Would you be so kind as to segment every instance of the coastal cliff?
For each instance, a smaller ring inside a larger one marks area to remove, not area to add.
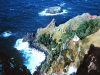
[[[89,53],[85,55],[83,61],[77,71],[76,75],[100,75],[100,47],[95,47],[92,43],[88,52]]]
[[[93,16],[87,13],[83,13],[85,14],[79,15],[71,19],[63,24],[61,24],[58,26],[57,27],[55,19],[51,19],[53,20],[44,28],[39,28],[35,37],[34,36],[33,34],[29,34],[25,36],[23,41],[25,41],[29,42],[30,46],[30,47],[34,47],[41,50],[42,51],[46,52],[47,57],[46,58],[46,59],[34,74],[37,75],[54,75],[52,74],[61,75],[82,75],[81,72],[81,71],[84,72],[87,71],[87,75],[89,75],[92,69],[93,70],[99,70],[96,68],[91,68],[91,66],[85,70],[83,71],[81,70],[85,67],[82,68],[81,66],[83,65],[86,67],[90,65],[88,64],[91,64],[91,60],[88,61],[87,60],[89,59],[89,55],[92,53],[89,54],[89,53],[91,50],[91,45],[92,43],[95,47],[93,52],[95,53],[95,49],[95,48],[100,47],[100,28],[100,16],[93,15]],[[84,65],[84,61],[85,63],[86,61],[88,65]],[[94,57],[98,60],[97,56]],[[96,71],[94,72],[96,72],[100,73],[100,72]],[[96,51],[96,52],[100,52],[98,51],[100,50]],[[92,57],[91,55],[91,59],[92,59]],[[97,63],[99,63],[98,61]]]
[[[100,47],[99,45],[100,43],[100,29],[100,17],[95,15],[93,15],[93,16],[87,13],[83,13],[85,14],[79,15],[71,19],[63,24],[61,24],[58,26],[57,26],[54,18],[47,26],[48,27],[38,29],[37,32],[36,38],[39,45],[40,46],[44,48],[45,48],[48,53],[46,61],[43,65],[42,63],[41,71],[40,69],[41,75],[47,74],[45,75],[56,74],[63,74],[70,75],[71,73],[75,74],[76,73],[78,68],[79,68],[83,61],[85,55],[88,54],[89,49],[91,44],[93,44],[97,47]],[[70,71],[71,70],[73,71]]]

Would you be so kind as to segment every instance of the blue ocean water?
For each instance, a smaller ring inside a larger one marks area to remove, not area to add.
[[[0,0],[0,53],[3,53],[9,56],[9,57],[13,57],[17,59],[20,63],[24,63],[22,62],[27,61],[22,55],[24,54],[20,52],[16,49],[14,47],[15,44],[17,39],[22,38],[25,34],[30,33],[36,33],[37,29],[41,27],[45,27],[54,17],[56,19],[57,25],[61,24],[74,17],[81,14],[85,13],[89,13],[93,15],[100,15],[100,0]],[[65,9],[67,13],[62,14],[58,15],[46,15],[48,16],[43,15],[39,15],[39,13],[40,13],[49,7],[53,7],[51,6],[59,6],[63,8],[61,9]],[[4,36],[3,34],[4,32]]]

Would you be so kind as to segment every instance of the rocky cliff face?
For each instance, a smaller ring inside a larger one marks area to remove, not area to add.
[[[45,74],[47,75],[54,74],[63,75],[61,74],[69,75],[74,72],[75,75],[76,70],[78,75],[82,75],[83,72],[83,74],[84,75],[91,75],[92,71],[93,71],[93,72],[99,74],[99,51],[97,47],[100,47],[100,17],[98,16],[93,16],[87,13],[84,14],[80,15],[79,15],[71,19],[63,24],[56,26],[55,20],[53,19],[49,25],[47,27],[38,29],[37,34],[37,40],[39,40],[38,44],[39,42],[40,46],[41,44],[47,48],[48,48],[49,55],[47,57],[47,61],[43,65],[41,69],[41,74]],[[79,38],[76,42],[74,36],[78,36],[76,37]],[[95,45],[90,47],[91,44],[93,44]],[[91,50],[92,48],[92,52]],[[77,70],[78,68],[78,72]],[[82,70],[83,68],[83,71]],[[95,72],[94,71],[95,70]]]
[[[83,47],[85,51],[86,54],[85,55],[82,63],[78,69],[77,74],[78,75],[100,75],[100,31],[99,29],[96,33],[92,34],[91,35],[86,37],[87,40],[84,44],[83,42]]]
[[[78,75],[100,75],[100,47],[95,47],[92,43],[88,52],[88,54],[86,54],[82,63],[78,69],[77,74]]]

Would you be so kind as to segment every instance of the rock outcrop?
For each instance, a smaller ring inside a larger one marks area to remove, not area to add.
[[[70,30],[68,29],[73,30],[77,30],[77,29],[81,23],[82,23],[89,20],[89,19],[93,19],[91,17],[93,16],[89,15],[91,14],[85,13],[81,15],[79,15],[77,16],[64,23],[59,25],[60,26],[56,26],[56,23],[54,19],[49,23],[51,24],[49,24],[44,28],[39,28],[37,31],[37,36],[36,34],[37,37],[41,35],[42,34],[46,33],[49,34],[47,33],[53,34],[53,37],[57,39],[58,42],[59,38],[63,37],[62,34],[65,34],[67,30]],[[100,17],[98,16],[96,16],[94,17],[98,19],[99,18],[100,20]]]
[[[54,14],[59,13],[63,12],[62,11],[62,8],[59,6],[53,6],[55,7],[51,7],[47,8],[46,13]]]
[[[56,26],[56,22],[55,19],[51,19],[53,20],[44,28],[39,28],[37,31],[37,35],[36,36],[38,39],[38,36],[42,35],[42,34],[51,32],[52,34],[54,32],[57,25]]]
[[[100,47],[95,47],[92,43],[88,52],[88,54],[86,54],[82,63],[78,69],[77,74],[78,75],[100,75]]]
[[[61,24],[58,26],[57,27],[54,18],[51,22],[47,27],[38,29],[36,37],[39,41],[39,44],[45,46],[47,48],[48,48],[49,55],[47,57],[47,61],[42,66],[41,70],[41,74],[47,74],[45,75],[54,74],[61,75],[66,74],[64,75],[69,75],[73,72],[75,73],[77,69],[78,69],[77,75],[82,75],[81,72],[81,71],[84,72],[83,75],[87,74],[86,75],[90,74],[92,70],[96,70],[98,71],[94,72],[98,74],[99,67],[99,59],[98,61],[99,55],[99,50],[96,50],[96,52],[92,50],[92,55],[91,52],[91,48],[89,49],[90,45],[93,44],[97,47],[91,47],[93,48],[95,48],[100,47],[100,16],[93,16],[87,13],[83,13],[85,14],[79,15],[71,19],[63,24]],[[87,63],[83,64],[85,63],[82,64],[87,66],[89,67],[78,68],[82,63],[82,61],[84,62],[85,61]],[[97,56],[97,62],[95,65],[95,60],[94,60]],[[73,71],[72,70],[71,72],[70,67],[73,68]],[[60,57],[63,57],[63,59],[60,59]],[[76,35],[77,35],[77,37],[73,37]],[[84,57],[84,55],[86,55],[85,58]],[[84,71],[81,70],[84,69]],[[52,39],[51,37],[52,34]],[[78,40],[75,39],[77,38]],[[89,54],[87,55],[85,54]],[[85,59],[84,61],[83,60],[84,59]],[[89,58],[89,62],[88,60]]]

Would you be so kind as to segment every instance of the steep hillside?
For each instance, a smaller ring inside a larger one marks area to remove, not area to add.
[[[54,74],[59,74],[59,75],[63,74],[70,75],[72,73],[76,73],[77,69],[83,61],[85,54],[87,54],[91,44],[93,44],[97,47],[99,47],[100,41],[100,29],[100,17],[98,16],[91,16],[90,14],[86,13],[85,14],[79,15],[71,19],[65,23],[58,26],[56,26],[56,23],[54,18],[47,27],[38,29],[37,33],[36,38],[37,41],[39,46],[40,46],[45,49],[48,53],[47,59],[45,63],[42,65],[41,70],[41,74],[47,74],[45,75]]]

